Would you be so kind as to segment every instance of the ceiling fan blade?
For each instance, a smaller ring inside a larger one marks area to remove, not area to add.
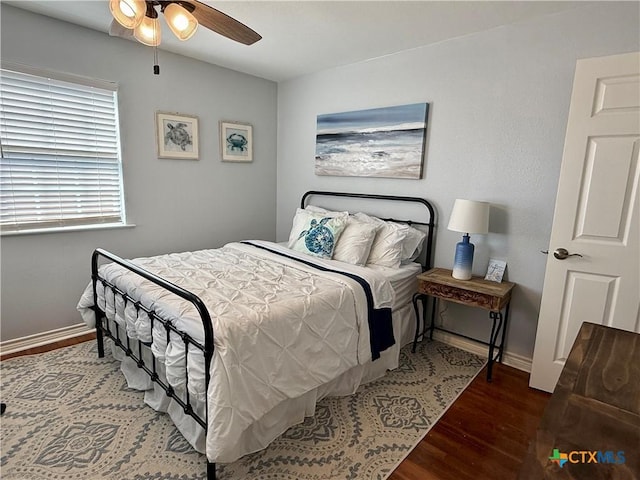
[[[256,42],[263,37],[250,28],[238,21],[214,8],[196,0],[189,0],[182,3],[190,3],[194,8],[192,13],[199,23],[201,25],[215,32],[235,41],[246,45],[250,45]]]
[[[111,23],[109,29],[109,35],[124,38],[126,39],[133,38],[133,29],[128,29],[124,27],[118,22],[114,19]]]

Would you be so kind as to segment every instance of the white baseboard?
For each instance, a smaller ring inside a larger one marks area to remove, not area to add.
[[[465,350],[478,355],[486,357],[488,353],[488,347],[481,343],[444,332],[435,329],[434,334],[434,339],[455,347]],[[517,369],[530,373],[531,369],[532,359],[505,351],[503,354],[502,363]]]
[[[88,327],[85,323],[75,325],[27,336],[5,341],[0,343],[0,355],[3,355],[45,345],[59,341],[83,335],[94,331],[94,329]]]

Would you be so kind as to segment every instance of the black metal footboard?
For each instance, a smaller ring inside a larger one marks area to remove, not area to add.
[[[190,346],[201,351],[204,357],[205,377],[205,393],[207,392],[210,379],[210,366],[214,350],[214,334],[209,312],[200,298],[192,293],[149,272],[124,259],[102,249],[96,249],[92,256],[92,278],[94,309],[96,318],[97,345],[99,357],[104,357],[104,336],[110,338],[125,354],[136,362],[137,366],[148,374],[151,380],[161,387],[167,394],[181,406],[185,413],[193,418],[204,430],[206,437],[207,425],[207,399],[205,394],[204,419],[192,407],[188,386],[188,354]],[[204,346],[185,333],[179,330],[172,324],[113,284],[100,276],[98,269],[99,257],[103,257],[183,298],[193,304],[201,317],[205,339]],[[155,356],[151,355],[151,365],[147,364],[143,358],[143,345],[150,346],[153,341],[153,328],[163,328],[166,332],[168,342],[172,333],[179,336],[185,344],[185,380],[184,397],[178,394],[173,387],[159,378]],[[151,325],[151,342],[147,344],[137,340],[131,340],[123,331],[122,336],[117,322],[113,322],[114,330],[110,326],[104,312],[99,308],[97,288],[98,281],[104,286],[105,292],[109,290],[123,299],[125,308],[130,301],[135,307],[137,312],[144,311],[148,315]],[[215,480],[215,463],[207,461],[207,480]]]

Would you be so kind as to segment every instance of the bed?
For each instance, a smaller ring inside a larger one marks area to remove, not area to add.
[[[431,266],[435,210],[425,198],[334,192],[310,191],[303,194],[287,243],[256,241],[231,242],[221,248],[126,260],[99,248],[92,255],[92,280],[77,304],[85,322],[96,329],[99,356],[104,356],[104,343],[107,338],[130,387],[145,391],[145,402],[155,409],[168,413],[182,435],[198,451],[207,455],[207,479],[215,479],[215,463],[227,463],[263,448],[290,427],[313,415],[317,401],[329,395],[347,395],[398,366],[399,348],[413,339],[414,315],[411,299],[416,290],[416,275]],[[412,221],[312,205],[310,199],[368,202],[418,207],[420,218]]]

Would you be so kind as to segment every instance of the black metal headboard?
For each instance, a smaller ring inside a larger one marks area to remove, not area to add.
[[[399,196],[376,194],[368,194],[341,192],[319,191],[312,190],[305,192],[301,199],[301,208],[305,208],[309,197],[313,196],[336,197],[344,197],[393,201],[410,202],[423,205],[428,211],[428,221],[421,221],[390,218],[382,218],[382,220],[409,224],[410,225],[420,225],[426,227],[425,248],[423,249],[424,257],[423,269],[426,270],[432,268],[434,230],[435,226],[435,210],[432,204],[425,199],[417,197]]]

